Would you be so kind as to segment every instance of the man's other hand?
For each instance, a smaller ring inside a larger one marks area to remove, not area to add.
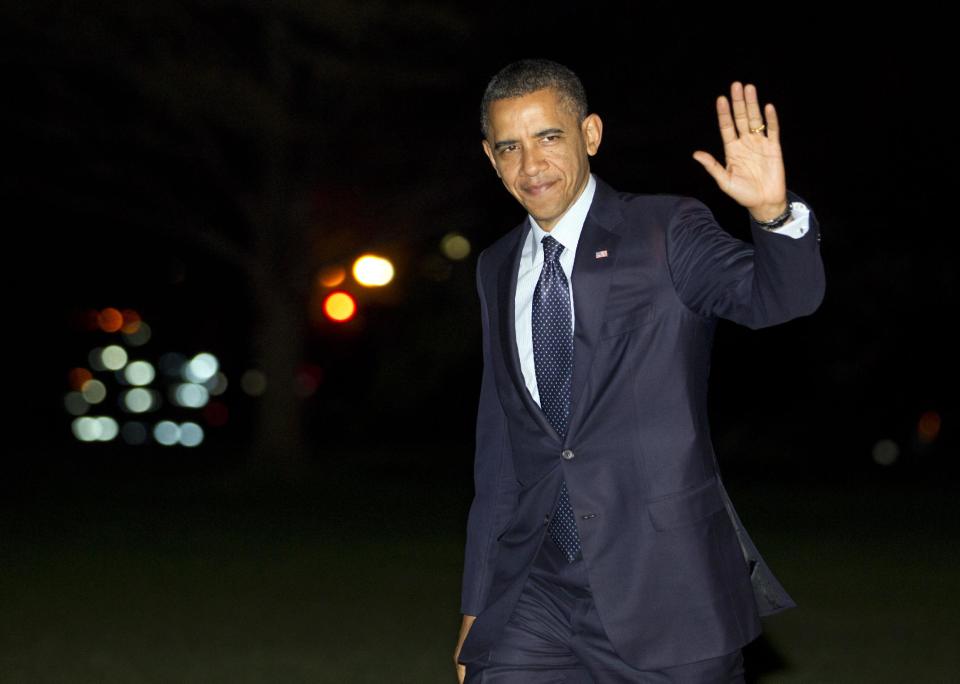
[[[475,619],[475,616],[463,615],[458,639],[453,657],[459,683],[460,684],[464,683],[466,671],[465,666],[460,664],[458,660],[461,649],[465,639]]]

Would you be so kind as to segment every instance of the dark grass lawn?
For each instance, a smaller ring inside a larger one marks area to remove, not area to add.
[[[459,621],[458,608],[464,522],[471,491],[467,455],[453,450],[446,461],[407,455],[333,454],[304,474],[295,488],[228,482],[216,468],[192,477],[145,470],[107,477],[105,468],[88,475],[78,467],[5,485],[0,528],[0,682],[181,682],[241,684],[247,682],[453,682],[451,654]],[[955,586],[960,567],[954,491],[946,484],[869,481],[811,485],[761,484],[728,477],[728,487],[746,525],[800,608],[767,620],[765,637],[749,647],[746,661],[755,682],[955,682],[960,672],[960,597]]]

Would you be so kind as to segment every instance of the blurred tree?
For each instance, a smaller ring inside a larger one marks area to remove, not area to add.
[[[255,318],[251,354],[268,379],[255,430],[254,459],[268,469],[293,467],[304,454],[301,402],[292,382],[303,355],[310,290],[318,268],[410,230],[436,230],[437,221],[411,223],[410,216],[443,216],[436,200],[438,186],[455,199],[470,186],[469,178],[454,179],[442,159],[418,167],[424,156],[411,155],[409,142],[391,129],[418,117],[416,104],[447,93],[460,79],[453,58],[467,30],[461,16],[438,5],[406,5],[401,9],[382,2],[322,3],[292,0],[256,4],[230,0],[206,2],[147,2],[89,5],[41,0],[5,8],[6,62],[16,65],[23,99],[13,110],[16,131],[27,139],[31,157],[40,148],[50,153],[41,161],[25,161],[19,182],[24,189],[44,177],[47,198],[74,213],[92,212],[106,222],[178,241],[233,268],[248,289]],[[344,214],[331,204],[352,193],[345,201],[377,217],[377,234],[357,230],[357,224],[327,222],[326,217]],[[378,188],[377,197],[357,203],[356,189]]]

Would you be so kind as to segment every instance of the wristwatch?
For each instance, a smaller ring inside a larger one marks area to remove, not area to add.
[[[750,214],[751,220],[756,223],[761,227],[767,230],[778,228],[782,226],[792,218],[792,202],[787,202],[787,209],[782,214],[771,220],[767,221],[761,221],[754,218],[752,214]]]

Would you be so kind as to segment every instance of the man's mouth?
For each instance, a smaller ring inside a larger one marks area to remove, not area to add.
[[[535,184],[528,184],[523,187],[524,193],[533,196],[538,196],[543,194],[551,188],[557,181],[547,181]]]

